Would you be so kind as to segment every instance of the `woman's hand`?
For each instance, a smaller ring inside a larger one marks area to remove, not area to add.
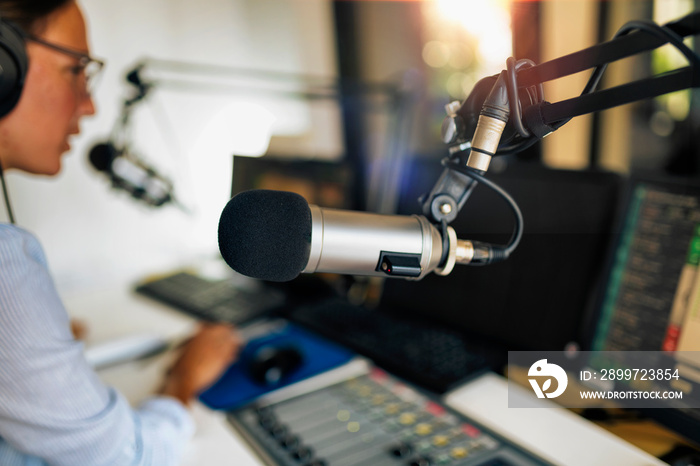
[[[214,383],[235,360],[243,344],[240,338],[232,326],[225,324],[203,324],[195,335],[185,344],[179,357],[171,368],[166,376],[161,392],[162,394],[175,397],[187,405],[196,396]]]
[[[71,319],[70,324],[71,332],[76,340],[85,340],[86,336],[87,336],[88,330],[87,324],[83,321],[78,319]]]

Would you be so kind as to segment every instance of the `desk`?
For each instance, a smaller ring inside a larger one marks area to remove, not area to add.
[[[87,324],[88,330],[86,346],[138,334],[152,334],[175,340],[190,334],[196,326],[196,321],[165,306],[126,291],[129,287],[125,284],[123,288],[105,289],[65,298],[64,303],[71,317],[80,319]],[[258,466],[262,464],[228,423],[222,413],[210,410],[200,403],[194,402],[191,409],[197,428],[196,432],[186,451],[182,466],[221,466],[234,464],[240,466]],[[134,406],[157,390],[164,372],[172,360],[172,355],[167,354],[142,361],[130,362],[97,371],[106,384],[116,387]]]
[[[587,466],[593,464],[658,465],[664,463],[596,426],[563,409],[507,409],[507,383],[502,377],[491,374],[479,378],[447,394],[445,400],[450,406],[556,464]],[[182,337],[190,333],[196,324],[194,320],[164,306],[126,291],[129,287],[125,285],[119,288],[100,290],[87,294],[65,298],[64,302],[71,316],[86,321],[89,333],[86,341],[88,345],[140,333],[152,333],[168,338]],[[195,403],[192,409],[198,430],[186,453],[184,466],[205,465],[213,466],[235,464],[244,466],[262,464],[240,437],[227,423],[222,414]],[[105,382],[118,388],[132,403],[136,403],[155,391],[169,362],[169,354],[145,361],[129,363],[100,371],[100,375]]]

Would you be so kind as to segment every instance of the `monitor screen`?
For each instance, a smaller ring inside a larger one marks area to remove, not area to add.
[[[241,192],[253,189],[266,189],[295,192],[305,198],[308,203],[328,208],[353,209],[355,200],[355,187],[353,173],[349,162],[342,160],[334,161],[311,159],[304,157],[281,156],[276,154],[267,154],[258,158],[233,155],[232,190],[232,197]],[[322,278],[315,274],[301,274],[291,282],[265,282],[270,286],[284,291],[290,309],[295,302],[304,303],[334,295],[335,291],[331,282],[339,277],[326,274]]]
[[[625,221],[612,263],[592,346],[593,350],[610,351],[700,351],[700,318],[691,311],[700,254],[700,192],[687,186],[636,181],[631,189]]]
[[[485,175],[509,192],[519,205],[524,217],[524,236],[519,246],[507,261],[482,267],[457,265],[448,277],[429,275],[419,282],[386,280],[381,302],[383,307],[440,321],[467,334],[497,342],[502,350],[562,350],[570,342],[582,342],[581,323],[588,308],[592,290],[600,276],[616,207],[621,178],[609,173],[554,170],[533,163],[517,162],[498,174],[495,168]],[[513,214],[503,200],[485,186],[477,186],[451,226],[455,228],[458,238],[507,244],[514,225]],[[399,211],[404,214],[421,212],[418,197],[432,188],[442,169],[438,158],[416,160],[407,171],[401,194]]]
[[[286,156],[278,157],[269,154],[259,158],[254,158],[234,155],[232,181],[232,196],[240,192],[252,189],[266,189],[295,192],[305,198],[308,203],[330,208],[351,208],[353,195],[352,173],[348,163],[336,161],[312,160]]]
[[[619,351],[624,360],[628,351],[648,351],[663,352],[664,357],[672,357],[676,367],[684,366],[691,369],[682,371],[688,379],[675,382],[675,388],[697,391],[700,387],[700,361],[690,353],[700,351],[700,275],[697,270],[700,259],[700,183],[674,182],[636,178],[631,180],[620,234],[608,267],[606,285],[603,291],[592,338],[592,349],[602,351]],[[674,409],[651,409],[647,411],[649,415],[660,420],[673,429],[696,441],[700,441],[700,410],[679,408],[683,403],[674,405]]]

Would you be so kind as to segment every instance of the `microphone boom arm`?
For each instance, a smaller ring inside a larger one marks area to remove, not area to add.
[[[448,233],[446,225],[454,220],[476,186],[480,182],[495,190],[510,204],[516,219],[516,226],[508,246],[486,246],[493,249],[490,259],[475,262],[481,264],[504,259],[517,247],[523,231],[523,218],[515,201],[496,185],[483,177],[492,156],[516,153],[525,149],[568,122],[571,118],[685,89],[700,87],[700,57],[683,43],[683,37],[700,34],[700,12],[694,12],[663,27],[651,22],[633,21],[624,25],[610,41],[537,65],[528,60],[515,61],[512,57],[506,61],[507,68],[498,75],[481,79],[464,102],[455,101],[446,105],[447,116],[442,125],[443,140],[449,147],[450,156],[442,162],[445,168],[433,188],[419,200],[424,215],[437,224],[441,224],[445,242]],[[689,66],[660,75],[600,91],[594,92],[608,64],[613,61],[662,46],[670,42],[688,59]],[[580,96],[555,103],[545,102],[541,83],[582,71],[592,67],[596,67]],[[443,254],[443,264],[452,261],[451,252]],[[455,238],[450,243],[466,243]],[[457,263],[472,263],[470,258]]]

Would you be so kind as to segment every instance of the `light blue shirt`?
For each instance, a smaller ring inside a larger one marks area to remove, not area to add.
[[[184,406],[173,398],[153,397],[134,410],[116,390],[103,384],[84,358],[82,344],[74,339],[70,331],[69,318],[54,287],[41,246],[33,235],[15,226],[0,223],[0,465],[64,465],[68,466],[129,465],[151,465],[164,466],[178,463],[184,448],[194,429],[192,420]]]

